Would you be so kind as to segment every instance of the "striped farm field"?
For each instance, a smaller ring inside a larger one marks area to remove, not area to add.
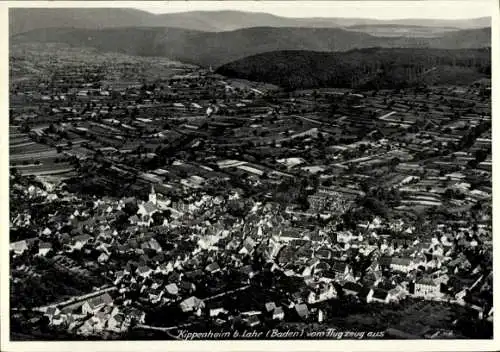
[[[29,142],[34,143],[28,136],[18,136],[20,137],[10,138],[9,143],[10,146],[19,146]]]
[[[15,168],[23,175],[53,175],[57,174],[66,173],[74,170],[73,166],[67,162],[54,163],[49,161],[44,163],[43,161],[38,165],[31,164],[25,165],[16,165]]]
[[[46,170],[45,171],[41,170],[33,170],[27,171],[21,170],[20,173],[24,176],[44,176],[59,175],[63,175],[71,172],[75,169],[71,168],[66,168],[66,169]]]
[[[19,145],[10,145],[9,149],[11,154],[22,154],[29,153],[44,152],[52,150],[57,150],[53,147],[41,144],[34,142],[26,142]]]
[[[18,153],[13,153],[11,150],[9,159],[11,162],[15,161],[34,160],[39,160],[45,158],[54,158],[58,156],[60,154],[55,150],[49,150],[47,151],[38,151]]]
[[[15,142],[17,138],[29,138],[29,134],[25,133],[21,133],[15,132],[16,133],[10,132],[9,135],[9,143],[11,143]]]

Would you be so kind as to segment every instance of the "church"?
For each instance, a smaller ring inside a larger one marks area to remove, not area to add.
[[[161,193],[159,195],[156,191],[154,185],[151,185],[151,188],[148,199],[148,203],[150,203],[154,204],[157,209],[162,210],[164,210],[170,207],[171,203],[170,199],[165,198]]]
[[[143,201],[138,206],[139,208],[137,212],[139,219],[137,222],[138,225],[147,226],[151,226],[153,219],[152,217],[156,212],[168,209],[170,204],[170,200],[167,200],[160,196],[159,200],[153,184],[152,184],[150,193],[147,202]]]

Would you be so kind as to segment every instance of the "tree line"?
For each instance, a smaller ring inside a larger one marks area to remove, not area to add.
[[[386,88],[403,88],[421,84],[426,76],[443,68],[459,75],[469,75],[473,73],[479,78],[490,75],[491,69],[491,50],[487,48],[483,49],[463,50],[453,50],[418,48],[399,48],[395,49],[375,48],[353,50],[346,52],[281,51],[270,52],[249,57],[224,65],[216,72],[228,76],[272,83],[287,89],[326,87],[379,89]],[[455,82],[442,82],[441,80],[449,80],[450,74],[440,78],[438,74],[435,83],[444,84]]]

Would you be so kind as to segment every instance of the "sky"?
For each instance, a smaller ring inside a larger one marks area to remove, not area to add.
[[[490,16],[495,0],[465,0],[443,1],[437,0],[415,1],[406,1],[396,0],[386,1],[365,0],[361,1],[156,1],[152,2],[142,1],[140,6],[132,7],[154,13],[169,13],[200,10],[204,11],[215,10],[235,10],[257,12],[264,12],[286,17],[334,17],[390,19],[418,18],[441,19],[463,19]]]

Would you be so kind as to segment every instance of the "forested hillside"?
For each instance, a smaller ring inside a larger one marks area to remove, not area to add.
[[[256,55],[221,66],[216,72],[227,76],[272,83],[287,88],[334,87],[376,88],[401,87],[423,83],[428,84],[460,84],[463,80],[467,83],[490,75],[491,65],[491,52],[488,48],[475,50],[413,49],[402,49],[369,48],[341,53],[314,52],[308,51],[282,51],[272,52]]]

